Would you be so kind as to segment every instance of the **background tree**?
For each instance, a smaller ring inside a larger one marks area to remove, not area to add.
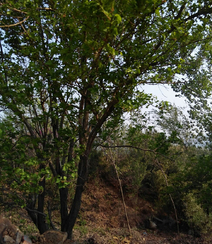
[[[61,230],[68,232],[70,238],[80,207],[82,191],[88,175],[89,157],[95,137],[100,133],[103,125],[108,129],[115,127],[119,122],[123,113],[129,109],[137,108],[148,102],[146,95],[139,89],[139,85],[158,83],[169,84],[173,79],[175,74],[180,72],[185,59],[195,50],[197,44],[201,45],[211,38],[211,14],[210,1],[187,2],[183,0],[167,1],[158,0],[141,2],[132,0],[118,1],[52,1],[24,1],[18,2],[9,0],[0,4],[1,18],[0,28],[1,48],[0,105],[9,110],[13,116],[14,122],[22,125],[25,132],[24,136],[28,138],[38,164],[37,170],[40,174],[39,185],[41,189],[36,198],[31,198],[28,212],[42,234],[47,228],[44,213],[46,186],[47,181],[56,178],[55,183],[58,188],[60,196]],[[75,194],[70,208],[68,206],[69,181],[76,165],[78,169]]]
[[[179,144],[180,142],[186,146],[191,146],[199,143],[198,136],[200,127],[199,129],[197,126],[196,121],[189,118],[189,107],[185,112],[185,108],[177,107],[174,105],[169,104],[171,103],[167,103],[161,102],[163,103],[160,103],[157,109],[153,111],[153,116],[156,122],[155,123],[159,130],[163,131],[164,132],[168,135],[175,133],[179,139],[178,142]],[[162,110],[161,108],[162,105]]]

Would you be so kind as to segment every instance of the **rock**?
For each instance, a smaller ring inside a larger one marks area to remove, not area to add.
[[[4,242],[2,243],[7,244],[15,244],[15,240],[11,237],[7,235],[6,234],[3,238],[3,240]]]
[[[146,221],[145,219],[145,227],[152,230],[156,230],[157,228],[157,224],[153,221],[151,219],[147,219]]]
[[[156,223],[150,220],[149,221],[149,228],[154,230],[158,228],[157,227]]]
[[[20,230],[7,219],[5,218],[0,216],[0,244],[32,244],[32,242],[28,236],[23,234]],[[58,244],[73,243],[68,241],[67,239],[68,234],[65,232],[50,230],[46,232],[39,236],[38,241],[39,244]]]
[[[68,234],[65,232],[58,231],[54,230],[50,230],[48,231],[47,231],[41,235],[39,239],[39,243],[44,244],[48,243],[49,244],[64,244],[64,243],[67,239]]]
[[[20,244],[23,236],[24,236],[22,232],[14,225],[7,219],[1,216],[0,217],[0,243],[12,243],[11,241],[13,240],[15,244]]]
[[[21,244],[32,244],[32,242],[28,236],[26,235],[25,234],[22,238],[22,240]]]

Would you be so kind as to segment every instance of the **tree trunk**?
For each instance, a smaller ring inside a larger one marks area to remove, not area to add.
[[[39,230],[40,234],[42,234],[46,231],[48,230],[46,223],[46,216],[44,214],[44,208],[45,192],[45,178],[44,178],[39,182],[39,186],[42,186],[43,190],[41,194],[38,195],[38,205],[37,222],[37,226]]]
[[[78,215],[80,209],[82,193],[84,189],[84,185],[87,179],[88,173],[88,159],[87,155],[82,155],[84,156],[81,156],[79,164],[78,173],[77,184],[74,198],[70,212],[65,221],[65,224],[63,228],[63,231],[66,231],[68,234],[68,239],[71,239],[72,237],[72,231]]]
[[[37,210],[35,207],[36,203],[36,198],[35,196],[31,196],[27,203],[26,209],[29,215],[33,222],[37,227],[41,235],[42,234],[48,230],[46,223],[46,217],[44,213],[44,209],[45,191],[45,178],[44,178],[39,182],[39,186],[42,186],[43,188],[43,189],[42,193],[38,195],[38,206]]]
[[[29,194],[26,207],[26,212],[27,210],[28,214],[32,220],[35,225],[37,226],[37,214],[35,213],[36,199],[36,195],[33,195]]]
[[[67,203],[68,193],[68,189],[66,188],[62,188],[59,190],[60,196],[60,206],[61,222],[61,231],[64,231],[67,217],[68,217]]]

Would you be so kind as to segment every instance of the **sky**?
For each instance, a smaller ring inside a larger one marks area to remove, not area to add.
[[[180,97],[176,96],[181,94],[179,93],[177,93],[172,90],[170,86],[166,85],[145,85],[142,87],[146,93],[151,94],[155,96],[160,100],[168,101],[172,104],[178,107],[188,107],[185,97]]]
[[[167,101],[171,103],[173,105],[177,107],[182,111],[184,115],[189,116],[188,112],[189,108],[189,106],[186,101],[186,98],[184,97],[179,93],[174,92],[172,88],[168,85],[165,85],[159,84],[157,85],[144,85],[143,84],[142,89],[144,89],[144,92],[148,94],[153,94],[151,95],[156,96],[159,101]],[[150,106],[147,108],[143,107],[142,110],[142,112],[148,113],[149,117],[149,124],[155,126],[155,112],[154,112],[156,108],[155,106]]]

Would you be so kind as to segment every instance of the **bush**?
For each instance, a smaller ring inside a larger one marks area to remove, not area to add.
[[[207,233],[212,227],[212,214],[207,215],[204,210],[200,204],[198,204],[197,200],[193,194],[191,192],[184,197],[185,213],[186,218],[187,216],[187,222],[190,228],[196,232],[205,233]]]

